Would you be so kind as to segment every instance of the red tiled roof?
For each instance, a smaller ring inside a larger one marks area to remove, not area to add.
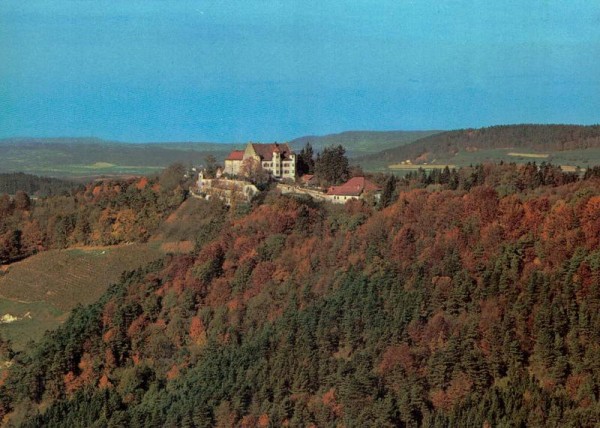
[[[313,179],[314,175],[312,174],[304,174],[301,178],[302,182],[307,183]]]
[[[244,151],[242,150],[233,150],[226,159],[227,160],[243,160]]]
[[[264,161],[271,161],[273,156],[273,152],[280,152],[282,160],[288,160],[290,156],[293,152],[287,144],[279,144],[275,143],[269,144],[264,144],[252,143],[253,148],[259,157]]]
[[[375,184],[368,180],[364,177],[354,177],[345,183],[339,186],[332,186],[328,189],[327,193],[328,195],[347,196],[359,196],[363,193],[379,190],[381,189]]]

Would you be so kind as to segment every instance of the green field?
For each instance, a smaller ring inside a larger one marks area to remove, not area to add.
[[[122,272],[142,266],[162,256],[159,243],[137,244],[109,247],[82,248],[63,250],[53,250],[41,253],[9,266],[7,272],[0,276],[0,319],[7,315],[18,318],[12,322],[0,322],[0,334],[13,342],[15,350],[22,349],[29,340],[38,340],[46,330],[55,328],[66,319],[70,310],[78,304],[88,304],[97,300],[111,283],[117,282]]]
[[[134,144],[114,142],[92,139],[65,138],[61,139],[42,139],[22,138],[0,140],[0,150],[2,157],[0,164],[0,172],[23,172],[45,176],[85,178],[103,176],[142,175],[154,174],[172,163],[181,162],[185,164],[200,165],[204,163],[206,156],[212,155],[221,162],[235,146],[230,144],[200,143],[168,143]]]
[[[13,322],[0,322],[0,333],[3,338],[9,339],[12,343],[15,350],[22,350],[29,341],[36,341],[43,335],[46,330],[51,330],[57,327],[66,320],[68,313],[59,309],[47,302],[21,302],[0,298],[0,317],[8,315],[18,318]]]
[[[564,166],[564,169],[572,171],[579,167],[583,170],[596,165],[600,165],[600,148],[579,150],[538,152],[518,150],[507,148],[503,149],[477,150],[467,152],[462,151],[453,156],[441,159],[435,159],[427,164],[417,165],[403,165],[386,161],[384,158],[378,160],[369,159],[360,163],[364,170],[375,172],[393,172],[402,174],[408,171],[414,171],[420,168],[427,170],[443,167],[446,165],[458,167],[473,165],[488,162],[508,162],[521,163],[534,162],[539,163],[544,162]]]
[[[119,165],[106,162],[98,162],[88,165],[68,164],[49,167],[36,167],[27,170],[46,176],[82,178],[103,176],[150,175],[161,171],[165,167],[161,166],[143,166]]]
[[[443,169],[447,167],[451,169],[457,166],[452,164],[447,164],[441,163],[443,164],[433,164],[421,165],[403,164],[399,164],[389,165],[389,170],[406,171],[414,171],[420,169],[430,170],[439,169]]]
[[[534,162],[539,163],[544,162],[559,165],[574,166],[578,166],[583,169],[600,164],[600,148],[594,148],[590,149],[562,151],[532,152],[516,151],[512,149],[503,149],[481,150],[470,152],[460,152],[455,156],[451,158],[453,163],[460,165],[466,165],[475,164],[483,162],[498,162],[500,161],[521,163]]]

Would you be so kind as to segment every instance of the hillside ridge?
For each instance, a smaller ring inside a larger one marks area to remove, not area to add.
[[[359,130],[352,130],[329,134],[304,136],[293,139],[288,143],[296,150],[300,150],[306,143],[310,143],[315,150],[319,151],[328,146],[342,144],[347,150],[349,155],[353,157],[377,152],[384,149],[391,148],[401,145],[410,143],[418,139],[441,132],[433,130],[429,131],[425,130],[407,131],[400,130],[396,131],[381,131]]]
[[[470,128],[448,131],[425,137],[405,145],[383,150],[375,154],[368,155],[358,158],[358,162],[380,161],[390,164],[409,160],[414,163],[426,163],[432,161],[450,161],[461,152],[495,149],[510,149],[515,148],[539,151],[561,151],[600,148],[600,125],[586,125],[534,124],[518,124],[516,125],[502,125],[480,128]]]

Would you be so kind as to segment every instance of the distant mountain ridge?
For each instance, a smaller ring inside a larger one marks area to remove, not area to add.
[[[449,131],[350,131],[319,136],[304,136],[288,141],[292,148],[298,152],[310,141],[316,153],[328,146],[342,144],[349,157],[368,171],[387,171],[389,166],[408,161],[414,165],[436,163],[462,165],[491,161],[528,161],[527,156],[543,158],[559,164],[585,166],[597,163],[600,159],[600,126],[519,124],[495,126],[477,129],[472,128]],[[129,143],[90,138],[0,138],[0,172],[13,172],[20,171],[48,176],[61,176],[136,175],[152,173],[174,162],[181,162],[198,166],[203,164],[207,155],[212,155],[220,162],[234,149],[243,148],[243,144],[199,142],[166,142]],[[514,157],[526,151],[523,158]]]
[[[51,137],[47,138],[31,137],[12,137],[8,138],[0,138],[0,146],[30,144],[121,144],[120,142],[102,139],[94,137]]]
[[[422,138],[408,144],[361,157],[358,162],[380,161],[391,164],[408,160],[418,163],[422,163],[435,160],[448,161],[461,152],[472,152],[480,150],[497,149],[524,149],[538,151],[561,151],[600,148],[600,126],[522,124],[520,125],[507,125],[495,126],[477,129],[464,129],[444,132]]]
[[[419,139],[440,133],[441,131],[429,130],[431,131],[347,131],[339,133],[317,136],[313,135],[300,137],[292,140],[288,143],[296,150],[299,150],[309,142],[317,152],[328,146],[340,144],[344,146],[350,156],[359,156],[377,152],[402,145],[411,143]]]

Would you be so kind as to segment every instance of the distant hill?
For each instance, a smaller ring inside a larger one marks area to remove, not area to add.
[[[600,149],[600,126],[556,125],[506,125],[475,129],[466,129],[444,132],[422,138],[410,143],[357,158],[359,163],[369,166],[388,166],[409,160],[415,164],[434,163],[446,163],[459,164],[489,160],[499,160],[504,157],[518,158],[521,154],[524,159],[529,156],[525,151],[532,151],[531,157],[542,152],[549,157],[556,152],[573,152]],[[580,160],[584,162],[585,154],[581,153]],[[509,152],[517,148],[519,153]]]
[[[84,177],[151,174],[175,162],[197,165],[203,164],[206,156],[211,154],[221,163],[233,148],[243,148],[244,144],[237,144],[201,142],[166,142],[130,143],[104,140],[96,138],[9,138],[0,140],[0,151],[2,155],[0,162],[0,171],[5,173],[20,172],[58,177]],[[349,156],[353,157],[375,153],[383,149],[391,148],[410,143],[420,138],[429,136],[440,131],[350,131],[342,133],[319,136],[307,136],[294,139],[290,143],[297,152],[309,141],[318,152],[327,146],[340,144],[345,147]]]
[[[0,172],[14,172],[19,171],[50,176],[86,176],[136,174],[144,174],[151,173],[175,162],[191,163],[195,165],[202,164],[209,153],[222,161],[235,145],[198,142],[150,143],[136,144],[108,141],[92,138],[54,138],[50,139],[30,138],[11,138],[0,140],[0,151],[2,155],[0,162]]]
[[[0,146],[4,147],[9,146],[35,145],[44,144],[48,145],[57,144],[75,144],[79,145],[86,144],[120,144],[120,142],[104,140],[98,138],[88,137],[69,137],[47,138],[25,137],[16,137],[14,138],[6,138],[0,139]]]
[[[340,133],[321,136],[306,136],[295,139],[289,142],[295,150],[299,150],[309,142],[318,152],[327,146],[340,144],[345,147],[349,155],[353,157],[379,152],[379,151],[411,143],[419,139],[439,133],[440,131],[349,131]]]

